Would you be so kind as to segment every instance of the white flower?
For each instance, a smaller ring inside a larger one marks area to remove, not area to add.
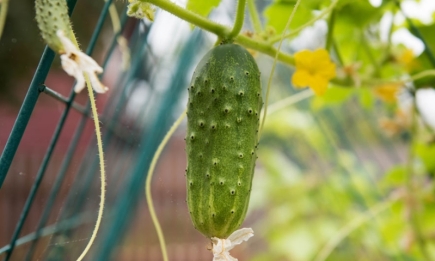
[[[62,43],[64,52],[60,55],[62,67],[67,74],[74,77],[76,79],[76,83],[73,90],[77,93],[81,92],[85,87],[86,84],[84,74],[85,74],[89,77],[92,87],[96,93],[104,93],[109,89],[101,83],[97,76],[99,74],[103,72],[103,69],[90,57],[84,53],[80,51],[64,33],[62,30],[58,30],[57,35]]]
[[[228,252],[237,245],[242,243],[242,242],[247,240],[254,235],[252,228],[244,228],[235,231],[226,239],[221,239],[214,237],[212,239],[213,247],[212,251],[214,256],[213,261],[237,261],[238,259],[232,257]]]

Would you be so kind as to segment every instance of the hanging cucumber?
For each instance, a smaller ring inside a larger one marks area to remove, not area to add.
[[[248,207],[256,158],[260,112],[262,105],[260,77],[260,72],[254,59],[248,51],[239,45],[231,44],[223,44],[212,49],[205,55],[197,66],[190,85],[188,89],[189,95],[187,116],[188,120],[186,147],[188,165],[187,172],[187,202],[191,218],[195,228],[208,237],[226,238],[242,224]]]
[[[73,34],[71,27],[67,4],[65,0],[35,0],[36,21],[41,32],[42,37],[50,48],[57,52],[64,51],[64,47],[57,35],[58,30],[61,30],[68,37],[72,36]]]

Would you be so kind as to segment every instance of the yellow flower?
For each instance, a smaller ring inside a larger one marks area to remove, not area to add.
[[[323,95],[327,88],[328,82],[336,76],[336,67],[334,63],[330,61],[329,53],[324,49],[318,49],[314,51],[307,50],[303,50],[298,52],[294,55],[295,59],[296,66],[296,70],[292,77],[292,83],[294,87],[300,88],[309,87],[313,90],[316,95]]]
[[[413,51],[409,49],[407,49],[398,57],[398,61],[403,64],[407,64],[411,63],[415,56]]]
[[[397,94],[401,87],[401,84],[399,83],[388,83],[380,85],[376,87],[375,86],[374,92],[380,99],[386,102],[392,103],[396,102],[397,98]]]
[[[418,66],[418,62],[415,59],[415,55],[413,51],[409,49],[404,50],[401,55],[397,57],[397,59],[398,63],[402,65],[407,71],[411,71]]]

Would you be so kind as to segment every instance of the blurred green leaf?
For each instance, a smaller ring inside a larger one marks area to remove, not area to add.
[[[435,33],[434,35],[435,29],[435,24],[430,24],[432,25],[426,25],[418,26],[417,28],[421,34],[425,41],[428,45],[432,52],[435,52]],[[411,29],[410,31],[417,37],[418,37]]]
[[[422,36],[433,54],[435,54],[435,23],[430,25],[423,25],[417,27]],[[416,59],[417,65],[413,68],[412,73],[413,74],[429,69],[433,69],[434,65],[431,62],[426,52],[424,52]],[[417,88],[424,87],[434,85],[435,81],[435,76],[429,76],[431,77],[426,77],[418,80],[413,83]],[[416,36],[415,32],[410,31]]]
[[[433,67],[427,55],[423,52],[421,55],[416,58],[416,61],[417,65],[413,69],[411,74],[416,74],[425,70],[432,69],[433,69]],[[419,88],[431,86],[435,86],[435,76],[428,76],[415,81],[414,82],[414,87]]]
[[[283,31],[295,5],[295,1],[276,1],[264,10],[264,15],[267,20],[267,26],[273,27],[276,31],[277,34],[279,34]],[[299,27],[309,21],[313,16],[311,10],[304,5],[300,5],[293,18],[290,25],[290,29],[294,29]]]
[[[383,14],[382,9],[373,7],[367,0],[353,0],[351,1],[343,1],[340,4],[341,8],[338,9],[337,15],[336,19],[339,20],[344,21],[350,25],[356,26],[361,28],[366,26],[372,22],[378,21]]]
[[[434,200],[432,197],[431,202],[426,202],[426,204],[424,204],[424,208],[421,214],[421,221],[427,231],[430,231],[435,232],[435,219],[433,218],[435,215],[435,203],[433,200]]]
[[[402,201],[396,201],[392,206],[385,217],[382,218],[382,222],[377,221],[380,225],[380,233],[386,245],[392,248],[396,248],[399,241],[403,240],[405,233],[406,229],[408,225],[403,219],[404,205]]]
[[[404,72],[402,68],[395,63],[390,63],[383,65],[381,68],[380,75],[384,78],[388,79],[389,78],[394,78],[403,73]]]
[[[194,12],[205,17],[208,16],[212,9],[216,7],[220,4],[221,0],[205,0],[207,1],[201,0],[188,0],[186,8],[189,10]]]
[[[396,187],[404,184],[405,182],[407,172],[406,167],[402,165],[397,165],[399,166],[395,166],[388,171],[385,175],[382,181],[382,185],[386,186],[387,188]]]
[[[305,0],[300,2],[301,6],[304,6],[309,9],[321,9],[322,6],[325,6],[330,4],[330,1],[326,0]]]
[[[382,8],[375,8],[366,0],[353,0],[351,1],[345,0],[339,2],[336,9],[336,17],[334,25],[334,39],[336,42],[341,57],[345,66],[357,62],[361,63],[361,67],[357,72],[363,74],[367,72],[372,72],[377,70],[377,60],[385,54],[381,44],[377,44],[379,38],[373,34],[368,35],[367,28],[370,25],[374,25],[378,23],[383,14]]]

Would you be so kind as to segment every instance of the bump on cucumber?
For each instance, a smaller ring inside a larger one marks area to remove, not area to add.
[[[72,31],[68,14],[68,8],[65,0],[35,0],[36,18],[39,29],[42,31],[41,32],[42,37],[49,47],[55,51],[59,52],[63,50],[63,46],[56,34],[57,30],[62,30],[66,36],[72,35]]]

